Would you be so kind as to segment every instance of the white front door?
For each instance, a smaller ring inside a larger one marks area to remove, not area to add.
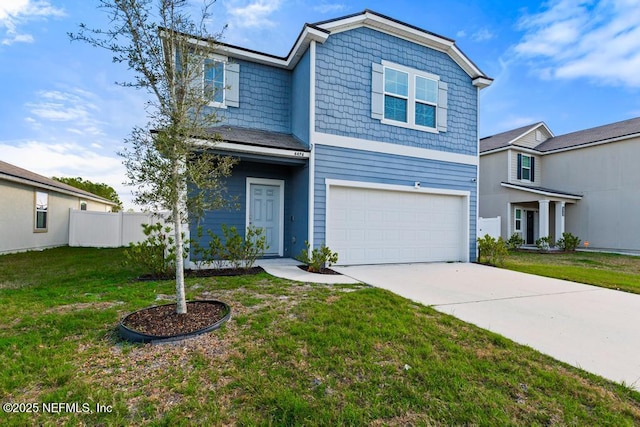
[[[264,255],[282,255],[282,249],[281,204],[281,185],[275,185],[256,183],[249,183],[248,225],[263,229],[263,232],[266,237],[266,242],[268,247]]]

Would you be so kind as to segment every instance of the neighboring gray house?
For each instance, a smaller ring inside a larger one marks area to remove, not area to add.
[[[106,199],[4,162],[0,160],[0,253],[7,253],[67,245],[69,241],[69,216],[70,209],[110,212],[116,204]]]
[[[556,137],[543,122],[480,139],[480,152],[479,211],[481,217],[502,217],[502,236],[506,239],[514,233],[520,234],[528,244],[534,244],[536,239],[542,236],[550,236],[556,241],[565,230],[577,236],[584,242],[588,240],[590,248],[640,251],[640,174],[637,169],[640,156],[640,117]]]
[[[239,200],[240,210],[209,212],[199,224],[217,233],[223,223],[243,231],[249,224],[265,229],[269,245],[268,256],[293,257],[305,248],[305,240],[314,248],[324,243],[339,254],[339,264],[366,264],[427,261],[468,261],[476,258],[476,239],[478,151],[478,92],[492,82],[459,50],[453,40],[367,10],[356,14],[305,26],[286,58],[224,44],[204,62],[203,97],[207,87],[220,87],[211,102],[225,122],[214,131],[223,139],[214,149],[241,158],[227,184],[228,192]],[[194,237],[196,223],[190,231]]]

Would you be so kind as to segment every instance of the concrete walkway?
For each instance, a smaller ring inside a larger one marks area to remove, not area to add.
[[[275,259],[260,259],[256,261],[256,265],[260,266],[269,274],[276,277],[297,281],[311,283],[334,284],[357,284],[361,282],[350,277],[341,275],[333,275],[310,273],[303,270],[297,267],[303,263],[290,258],[277,258]]]
[[[418,264],[332,267],[337,271],[356,280],[385,289],[501,335],[542,352],[567,363],[612,380],[640,390],[640,295],[633,294],[473,264],[452,263],[448,264]]]

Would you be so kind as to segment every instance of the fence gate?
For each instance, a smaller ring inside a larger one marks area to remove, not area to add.
[[[492,237],[496,239],[500,238],[501,232],[501,217],[500,216],[493,218],[484,218],[480,217],[478,220],[478,238],[482,238],[487,234]]]

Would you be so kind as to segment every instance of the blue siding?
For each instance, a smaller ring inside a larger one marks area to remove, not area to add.
[[[237,60],[239,67],[240,95],[239,107],[232,107],[216,110],[223,124],[286,133],[291,133],[291,85],[292,75],[291,71],[260,64]]]
[[[314,148],[316,157],[314,211],[314,245],[318,246],[325,242],[326,210],[326,192],[325,179],[336,179],[398,185],[412,187],[415,181],[420,181],[423,187],[470,191],[470,219],[469,260],[476,260],[476,218],[477,198],[476,185],[473,181],[477,175],[477,166],[467,165],[363,151],[316,145]]]
[[[303,168],[292,168],[291,173],[291,183],[290,187],[293,203],[290,210],[292,217],[285,217],[285,223],[291,223],[290,234],[288,241],[291,247],[290,256],[295,258],[305,247],[305,242],[308,238],[309,222],[309,168],[306,164]]]
[[[292,117],[291,132],[307,146],[309,146],[309,122],[310,100],[310,53],[308,49],[307,51],[294,70],[292,80],[292,99],[291,104],[292,106],[291,119]]]
[[[231,209],[212,211],[207,211],[200,223],[204,230],[210,229],[217,234],[221,234],[221,225],[235,226],[243,236],[246,225],[246,177],[284,180],[284,257],[296,256],[303,246],[307,237],[308,217],[308,166],[300,167],[258,163],[246,161],[242,161],[233,169],[233,176],[228,179],[226,184],[229,196],[236,198],[237,209]],[[195,237],[198,224],[192,223],[190,229],[191,235]],[[209,239],[205,230],[201,245],[207,246]]]
[[[473,155],[477,155],[477,90],[472,84],[471,79],[447,54],[424,47],[402,39],[367,28],[358,28],[329,36],[325,44],[318,44],[316,67],[316,130],[325,133],[364,139]],[[371,77],[372,63],[381,63],[382,59],[437,75],[448,84],[448,131],[435,134],[383,124],[378,120],[371,118]]]

